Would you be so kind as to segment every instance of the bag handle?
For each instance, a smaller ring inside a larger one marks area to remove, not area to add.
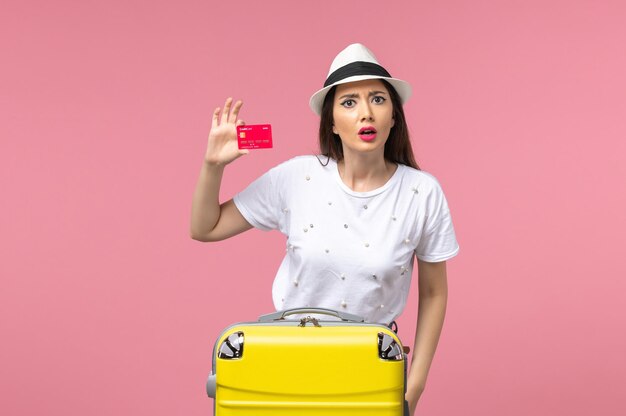
[[[322,308],[293,308],[260,316],[258,320],[260,322],[270,322],[278,320],[284,320],[287,316],[295,314],[320,314],[332,316],[338,318],[343,321],[350,322],[364,322],[364,318],[357,315],[347,313],[330,309]]]

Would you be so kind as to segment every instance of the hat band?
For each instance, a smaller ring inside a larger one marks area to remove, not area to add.
[[[391,75],[381,66],[375,63],[360,61],[356,61],[339,68],[329,75],[324,84],[324,88],[349,77],[361,75],[371,75],[391,78]]]

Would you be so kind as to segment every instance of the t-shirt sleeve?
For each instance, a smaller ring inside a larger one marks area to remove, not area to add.
[[[279,213],[281,208],[280,197],[280,186],[278,182],[279,167],[275,167],[270,170],[258,178],[242,191],[234,196],[233,200],[236,206],[245,219],[253,226],[262,230],[267,231],[279,228]]]
[[[415,250],[416,255],[419,260],[430,262],[438,262],[447,260],[455,256],[459,252],[459,247],[456,237],[449,208],[444,194],[438,182],[434,179],[432,187],[428,196],[426,205],[427,213],[427,217],[425,221],[424,229],[419,242]]]

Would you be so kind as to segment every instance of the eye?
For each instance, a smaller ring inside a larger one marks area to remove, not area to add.
[[[386,100],[387,99],[381,96],[376,96],[371,100],[376,104],[383,104]]]
[[[355,103],[355,101],[351,99],[348,99],[344,101],[340,104],[346,108],[350,108],[354,107]]]

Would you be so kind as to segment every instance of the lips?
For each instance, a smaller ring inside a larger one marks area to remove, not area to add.
[[[371,141],[375,139],[376,138],[377,130],[372,126],[364,126],[359,130],[358,135],[361,140],[367,141]]]

